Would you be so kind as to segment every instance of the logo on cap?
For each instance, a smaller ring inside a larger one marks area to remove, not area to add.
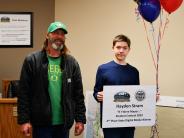
[[[66,25],[61,22],[53,22],[53,24],[52,22],[48,28],[48,33],[50,33],[58,29],[62,29],[66,35],[68,32],[67,31],[67,27],[65,26]]]

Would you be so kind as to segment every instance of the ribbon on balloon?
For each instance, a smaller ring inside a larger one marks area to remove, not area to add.
[[[138,5],[137,11],[135,13],[137,14],[138,12],[141,16],[143,20],[143,23],[146,34],[146,38],[148,42],[149,49],[151,53],[151,55],[156,72],[156,82],[157,94],[160,94],[159,87],[159,60],[161,44],[161,39],[162,41],[165,31],[165,30],[169,22],[168,16],[177,10],[181,5],[183,1],[184,0],[134,0]],[[152,126],[151,131],[151,138],[159,138],[159,134],[158,129],[157,118],[154,126]],[[153,49],[150,40],[148,31],[145,20],[146,21],[151,25],[151,29],[153,41],[154,48]],[[160,20],[159,24],[158,31],[157,39],[156,40],[155,34],[155,30],[156,30],[153,24],[153,23],[160,15]],[[165,22],[163,25],[163,14],[165,10],[166,14]]]
[[[147,42],[148,40],[149,47],[153,61],[155,69],[156,69],[156,79],[157,93],[159,93],[158,79],[159,69],[159,57],[160,53],[161,41],[163,38],[165,30],[166,27],[169,22],[168,15],[172,13],[178,9],[181,5],[183,1],[184,0],[134,0],[138,5],[138,11],[142,17],[143,19],[144,26],[147,37]],[[152,49],[150,41],[148,35],[148,33],[145,21],[149,22],[151,24],[152,30],[152,35],[154,42],[156,56],[154,56],[154,53]],[[155,36],[155,29],[153,23],[159,16],[160,14],[160,21],[157,39],[159,41],[155,42],[156,39]],[[164,26],[163,24],[161,11],[163,14],[163,9],[168,13],[166,16],[165,22]]]

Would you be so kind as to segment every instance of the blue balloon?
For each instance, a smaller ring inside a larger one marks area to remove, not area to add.
[[[160,13],[161,7],[159,0],[139,0],[138,9],[142,17],[147,21],[151,23],[156,20]]]

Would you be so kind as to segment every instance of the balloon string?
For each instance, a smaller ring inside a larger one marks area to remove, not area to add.
[[[155,52],[157,56],[157,50],[155,37],[155,30],[153,24],[154,23],[151,23],[152,31],[151,29],[152,33],[152,36],[154,44]]]
[[[163,31],[161,38],[162,40],[165,32],[165,30],[169,22],[168,16],[170,15],[168,13],[166,16],[166,20]]]
[[[159,57],[160,53],[161,39],[162,36],[160,35],[162,35],[161,30],[162,32],[161,28],[162,30],[162,18],[160,13],[160,21],[158,35],[158,42],[157,55],[157,59],[156,72],[156,89],[158,94],[159,92]]]
[[[158,48],[157,48],[155,40],[154,28],[153,23],[151,24],[152,30],[152,35],[155,49],[156,57],[156,92],[159,93],[159,80],[158,82],[159,76],[159,49],[157,49],[161,46],[159,46],[160,42],[159,41],[161,39],[158,39],[158,44]],[[159,34],[160,32],[160,27],[159,29]]]
[[[163,8],[161,8],[160,17],[160,26],[162,29],[162,20],[163,12]]]
[[[145,31],[147,36],[147,40],[149,45],[149,47],[151,54],[154,65],[154,66],[156,70],[156,65],[155,61],[151,47],[151,46],[148,36],[146,25],[144,19],[142,18],[144,26]]]
[[[157,58],[156,71],[156,90],[158,91],[156,91],[159,95],[159,53],[157,54]]]
[[[159,55],[160,45],[161,40],[162,36],[162,32],[161,34],[162,30],[161,31],[163,24],[162,19],[163,11],[163,7],[161,10],[162,15],[161,13],[160,16],[160,23],[159,28],[158,41],[158,45],[157,52]]]
[[[167,15],[166,17],[166,21],[164,25],[163,32],[161,33],[162,24],[162,20],[160,17],[160,24],[159,29],[158,42],[157,57],[156,73],[156,83],[157,93],[159,93],[159,58],[161,45],[161,41],[163,38],[165,31],[166,28],[168,23],[169,23],[169,20]]]
[[[136,19],[138,22],[140,18],[139,14],[140,16],[140,14],[137,8],[135,8]]]
[[[156,121],[155,126],[154,124],[151,128],[151,134],[150,138],[159,138],[158,124],[158,117],[156,113],[156,119],[155,123]]]

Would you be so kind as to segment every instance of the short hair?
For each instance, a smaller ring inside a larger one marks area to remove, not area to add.
[[[131,43],[130,39],[126,36],[122,34],[118,35],[113,39],[113,48],[115,46],[116,42],[126,42],[127,43],[129,48],[130,48]]]

